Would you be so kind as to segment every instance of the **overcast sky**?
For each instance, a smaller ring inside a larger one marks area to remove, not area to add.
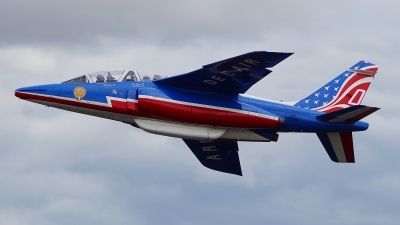
[[[161,1],[85,0],[78,1],[16,0],[0,2],[0,225],[24,224],[98,224],[172,224],[177,225],[216,224],[400,224],[400,139],[399,70],[400,34],[399,1],[286,1],[246,0]],[[270,99],[291,101],[303,98],[360,60],[370,61],[381,66],[362,104],[383,108],[365,119],[370,125],[368,131],[354,134],[356,163],[351,165],[332,163],[315,134],[281,134],[278,143],[239,143],[243,177],[221,173],[207,169],[200,164],[182,140],[153,135],[125,124],[50,108],[17,99],[13,92],[18,87],[60,82],[90,72],[101,70],[133,69],[167,75],[174,75],[191,71],[213,62],[255,50],[294,52],[296,53],[274,68],[274,72],[251,88],[247,93]]]

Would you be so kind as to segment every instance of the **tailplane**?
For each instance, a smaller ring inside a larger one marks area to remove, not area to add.
[[[372,63],[364,61],[360,61],[316,91],[307,97],[295,103],[294,106],[315,110],[327,113],[346,108],[350,106],[360,105],[369,87],[371,82],[378,70],[378,66]]]
[[[347,108],[342,109],[332,112],[325,114],[324,114],[317,116],[317,119],[327,122],[332,123],[346,123],[351,124],[356,122],[375,112],[381,108],[367,106],[363,105],[354,105],[356,106],[351,106]]]

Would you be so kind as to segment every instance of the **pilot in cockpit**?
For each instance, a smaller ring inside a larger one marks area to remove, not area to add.
[[[107,78],[106,82],[116,82],[117,80],[112,76],[110,72],[108,72]]]
[[[151,81],[150,77],[148,75],[144,75],[146,76],[143,76],[143,81]]]
[[[105,81],[105,79],[103,75],[99,75],[97,76],[96,77],[96,83],[101,83]]]

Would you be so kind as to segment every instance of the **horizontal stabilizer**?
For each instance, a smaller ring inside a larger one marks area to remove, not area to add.
[[[353,142],[352,133],[350,132],[334,132],[330,133],[317,133],[317,135],[323,145],[331,160],[335,162],[346,163],[353,163],[355,162]]]
[[[371,114],[380,109],[380,108],[375,107],[371,107],[363,105],[357,105],[328,113],[323,115],[317,116],[317,119],[328,122],[333,123],[350,123],[348,124],[354,123],[358,121]]]
[[[190,149],[201,163],[204,166],[210,169],[222,172],[229,173],[237,175],[242,176],[242,174],[238,152],[238,146],[237,141],[204,140],[204,141],[184,139],[183,140]]]

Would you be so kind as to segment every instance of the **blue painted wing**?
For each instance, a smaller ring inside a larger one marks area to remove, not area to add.
[[[238,152],[238,148],[237,141],[226,141],[212,140],[214,141],[206,140],[202,141],[196,140],[182,139],[191,150],[200,162],[206,167],[210,169],[222,172],[229,173],[242,176],[242,174]]]
[[[272,72],[265,68],[271,68],[294,53],[285,53],[260,51],[262,52],[252,52],[217,62],[210,64],[204,66],[200,69],[184,74],[166,78],[160,80],[154,81],[154,84],[159,85],[165,85],[185,89],[200,91],[234,94],[245,93],[249,88],[267,75]]]

